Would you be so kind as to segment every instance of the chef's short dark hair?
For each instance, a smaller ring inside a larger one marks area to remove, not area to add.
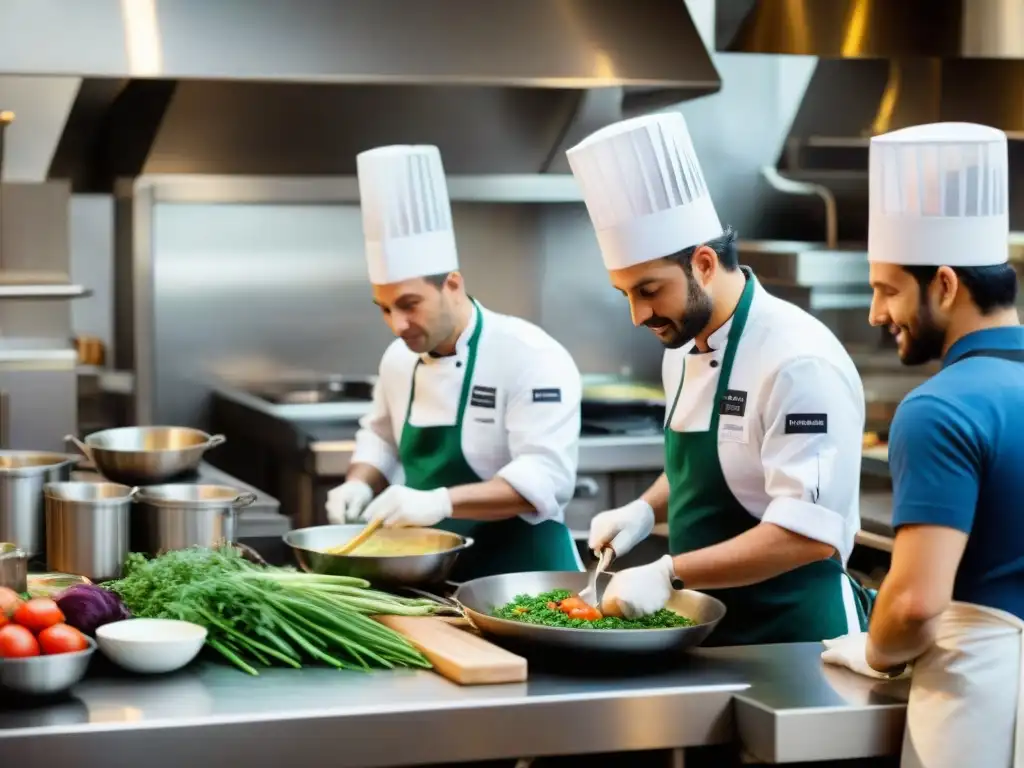
[[[1018,277],[1013,267],[1008,264],[995,265],[975,267],[952,267],[953,271],[966,288],[972,299],[982,314],[986,315],[998,310],[1015,306],[1018,289]],[[914,277],[919,286],[923,301],[926,290],[938,272],[938,266],[903,266],[905,270]]]
[[[736,270],[739,265],[739,261],[737,245],[737,234],[731,226],[726,228],[723,234],[702,244],[714,250],[722,267],[729,272]],[[700,245],[695,245],[671,255],[667,258],[680,264],[689,277],[692,272],[692,259],[695,252]]]
[[[431,285],[439,289],[443,288],[446,281],[451,273],[448,272],[431,275],[422,278]]]

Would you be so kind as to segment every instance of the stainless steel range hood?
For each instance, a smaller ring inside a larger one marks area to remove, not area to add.
[[[84,79],[50,169],[50,177],[72,177],[77,189],[108,190],[114,177],[159,173],[254,175],[351,175],[356,152],[388,142],[430,142],[441,147],[449,174],[519,174],[566,170],[561,151],[585,133],[634,113],[653,110],[719,90],[720,78],[682,0],[530,0],[483,4],[476,0],[109,0],[6,0],[0,7],[0,74],[75,75]]]
[[[793,174],[820,171],[836,176],[867,173],[866,149],[871,137],[907,126],[938,121],[972,121],[1001,128],[1013,139],[1024,139],[1024,61],[961,59],[894,58],[887,60],[819,60],[793,123],[779,168]]]
[[[1024,0],[719,0],[716,21],[716,47],[719,51],[808,55],[826,58],[881,58],[896,57],[981,58],[1007,59],[1024,58]]]

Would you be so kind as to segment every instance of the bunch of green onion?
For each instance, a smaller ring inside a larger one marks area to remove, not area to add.
[[[349,577],[308,574],[250,563],[233,546],[218,549],[196,548],[171,552],[149,560],[138,554],[129,555],[123,578],[108,585],[136,617],[179,619],[204,626],[208,630],[207,645],[250,674],[257,675],[259,666],[287,665],[299,669],[305,661],[324,663],[340,669],[360,669],[431,666],[428,660],[402,636],[369,617],[381,614],[423,616],[439,612],[443,607],[429,599],[404,598],[371,589],[368,581]]]

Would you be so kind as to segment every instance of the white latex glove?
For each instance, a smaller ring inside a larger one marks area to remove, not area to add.
[[[366,483],[359,480],[352,480],[332,489],[328,493],[326,504],[326,509],[329,523],[336,524],[354,523],[360,521],[364,510],[373,498],[373,489]]]
[[[671,555],[666,555],[653,563],[624,570],[613,575],[603,595],[601,609],[604,614],[615,616],[620,615],[626,618],[635,618],[650,615],[665,607],[672,595],[674,571]]]
[[[826,649],[820,656],[825,663],[844,667],[854,672],[870,678],[881,680],[901,679],[909,675],[911,671],[909,666],[898,678],[891,678],[869,666],[866,659],[866,653],[869,637],[867,632],[860,632],[822,641]]]
[[[382,520],[384,527],[428,527],[436,524],[451,516],[452,508],[450,496],[446,488],[427,491],[414,490],[404,486],[391,486],[373,501],[366,510],[365,516],[368,521]]]
[[[592,551],[599,552],[609,544],[617,557],[622,557],[651,534],[655,524],[655,516],[652,508],[644,499],[638,499],[622,507],[602,512],[595,516],[591,522],[588,545]]]

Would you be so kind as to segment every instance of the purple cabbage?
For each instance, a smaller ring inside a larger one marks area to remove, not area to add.
[[[65,618],[67,624],[90,636],[94,636],[96,629],[106,624],[130,618],[131,614],[116,594],[99,586],[88,584],[80,584],[71,587],[62,593],[56,601]]]

